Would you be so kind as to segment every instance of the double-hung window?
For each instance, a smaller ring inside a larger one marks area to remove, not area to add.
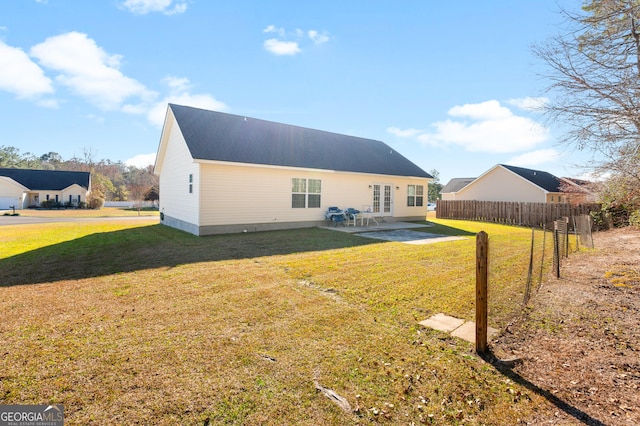
[[[423,206],[424,192],[424,185],[408,185],[407,206],[414,206],[419,207]]]
[[[321,179],[292,178],[292,202],[291,204],[292,208],[320,208],[321,204]]]

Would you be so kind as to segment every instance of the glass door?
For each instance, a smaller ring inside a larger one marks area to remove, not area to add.
[[[392,184],[373,184],[373,198],[372,202],[373,212],[377,213],[381,216],[392,216],[393,212],[392,211],[393,199]]]

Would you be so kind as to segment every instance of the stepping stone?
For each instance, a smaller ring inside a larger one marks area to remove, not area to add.
[[[439,313],[425,320],[418,323],[422,326],[449,333],[453,336],[467,341],[475,344],[475,322],[465,322],[464,320],[449,316],[442,313]],[[494,328],[488,327],[487,334],[487,340],[490,341],[498,332],[498,330]]]
[[[466,322],[458,328],[452,331],[451,334],[452,336],[457,337],[472,343],[475,343],[476,326],[475,322]],[[494,335],[498,334],[498,330],[490,327],[488,327],[487,334],[487,340],[490,341]]]
[[[419,322],[420,325],[441,331],[450,332],[458,328],[464,324],[464,320],[449,316],[442,313],[439,313],[426,320]]]

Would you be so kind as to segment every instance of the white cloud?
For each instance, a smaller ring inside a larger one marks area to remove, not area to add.
[[[513,116],[512,112],[508,108],[501,106],[499,102],[495,100],[491,100],[476,104],[467,104],[460,106],[453,106],[448,112],[449,115],[455,117],[466,117],[477,120],[497,120],[507,118]]]
[[[160,101],[154,104],[147,112],[147,117],[149,121],[159,127],[163,126],[168,103],[189,106],[211,110],[225,111],[229,107],[224,103],[215,99],[213,96],[206,94],[192,94],[189,92],[190,86],[189,80],[185,78],[171,77],[167,77],[164,82],[170,87],[170,94]]]
[[[408,138],[417,136],[423,132],[422,130],[411,128],[403,130],[396,127],[389,127],[388,129],[387,127],[387,132],[396,136],[396,137],[403,138]]]
[[[541,111],[544,107],[549,101],[549,99],[545,97],[526,97],[524,98],[516,98],[507,100],[506,102],[519,108],[528,111]]]
[[[127,0],[122,3],[123,8],[124,7],[133,13],[139,15],[143,15],[154,12],[159,12],[168,15],[180,14],[185,12],[187,8],[187,3],[178,1],[174,3],[173,0]]]
[[[274,25],[269,25],[262,31],[265,33],[276,33],[281,37],[285,37],[285,30],[282,28],[275,27]]]
[[[0,41],[0,90],[4,90],[13,93],[19,98],[31,98],[54,92],[51,79],[47,77],[42,69],[30,59],[24,51],[18,48],[12,47]]]
[[[189,78],[182,78],[171,76],[164,78],[165,83],[167,84],[170,89],[172,93],[182,93],[188,91],[191,85]]]
[[[322,34],[315,30],[309,30],[307,33],[309,38],[317,45],[323,44],[329,41],[329,37],[326,33],[322,33]]]
[[[91,39],[85,34],[77,32],[72,32],[48,38],[43,43],[33,46],[30,53],[39,60],[40,64],[59,72],[56,81],[70,88],[78,94],[105,110],[119,109],[124,101],[132,97],[149,100],[156,95],[152,92],[147,90],[145,86],[137,81],[122,74],[119,68],[122,57],[118,55],[109,55]]]
[[[529,167],[551,162],[556,161],[562,156],[557,150],[553,149],[543,149],[530,152],[512,158],[506,163],[514,166]]]
[[[330,36],[325,32],[320,32],[314,29],[306,31],[298,28],[291,33],[287,33],[284,28],[273,25],[268,25],[263,31],[263,33],[273,33],[277,34],[278,38],[272,38],[265,40],[263,45],[266,50],[276,55],[288,55],[293,56],[303,51],[300,45],[306,41],[310,40],[316,45],[324,44],[330,40]],[[287,40],[287,38],[295,40]]]
[[[140,169],[155,164],[156,157],[156,153],[149,154],[140,154],[128,159],[124,163],[128,166],[132,166]]]
[[[275,39],[269,39],[264,42],[264,46],[266,50],[276,55],[295,55],[301,51],[297,42],[289,41],[282,41]]]
[[[422,143],[434,146],[458,145],[471,152],[507,153],[531,150],[541,143],[547,141],[549,137],[548,129],[528,118],[515,115],[507,108],[503,106],[497,101],[492,100],[476,104],[467,104],[451,108],[448,113],[453,119],[436,122],[431,125],[435,130],[431,132],[425,131],[418,132],[415,128],[404,130],[396,128],[389,128],[388,132],[401,137],[414,137]]]

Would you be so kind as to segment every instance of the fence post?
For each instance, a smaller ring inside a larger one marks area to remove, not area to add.
[[[523,302],[523,306],[526,306],[530,298],[532,283],[533,266],[534,256],[533,257],[534,251],[534,247],[535,231],[533,227],[531,230],[531,239],[530,260],[527,279],[524,297]]]
[[[554,266],[556,278],[560,278],[560,257],[559,240],[559,236],[558,223],[556,220],[554,223],[554,260]]]
[[[565,217],[565,257],[568,258],[569,256],[569,230],[568,226],[569,222],[569,217]]]
[[[475,333],[476,339],[476,352],[480,354],[486,353],[487,349],[487,331],[488,323],[487,319],[488,313],[487,285],[488,281],[488,236],[486,232],[482,231],[476,235],[476,328]]]

